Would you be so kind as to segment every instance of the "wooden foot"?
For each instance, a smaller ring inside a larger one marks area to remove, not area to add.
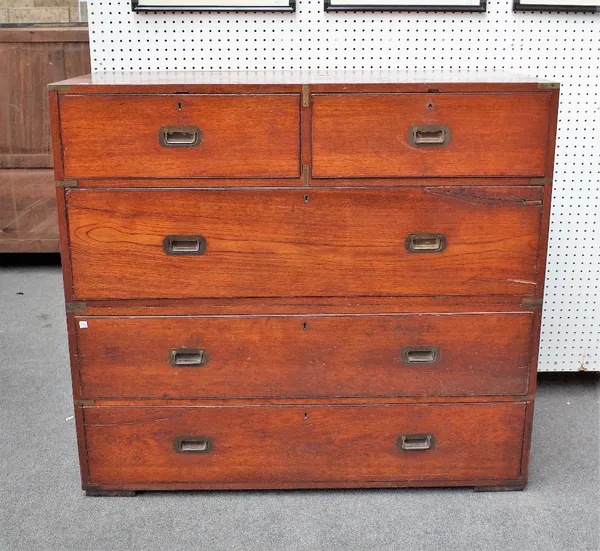
[[[474,492],[493,492],[514,491],[523,491],[526,485],[513,485],[511,486],[478,486],[473,488]]]
[[[137,491],[117,490],[106,490],[89,489],[85,490],[86,496],[91,497],[132,497],[136,496]]]

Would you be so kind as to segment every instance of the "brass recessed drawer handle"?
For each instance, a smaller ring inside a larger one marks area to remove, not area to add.
[[[175,438],[173,443],[175,451],[178,453],[206,453],[210,452],[213,446],[213,442],[211,438],[206,436],[181,436]]]
[[[435,444],[435,437],[431,434],[404,434],[399,436],[397,443],[397,447],[402,451],[426,451],[434,448]]]
[[[195,147],[202,143],[203,132],[196,126],[164,126],[159,129],[158,136],[159,142],[162,147]]]
[[[447,239],[445,235],[440,233],[409,233],[405,240],[405,247],[408,252],[413,253],[432,253],[441,252],[447,247]]]
[[[403,349],[402,358],[403,362],[409,364],[433,364],[438,362],[441,356],[440,349],[436,346],[408,346]]]
[[[163,249],[167,255],[201,255],[205,252],[207,244],[206,239],[201,235],[167,235],[163,241]]]
[[[169,351],[168,358],[169,363],[174,367],[197,367],[205,365],[208,363],[209,357],[208,353],[205,349],[197,348],[174,348]]]
[[[451,133],[449,127],[446,125],[432,124],[424,124],[410,126],[408,140],[410,145],[415,147],[430,146],[445,146],[449,144],[451,139]]]

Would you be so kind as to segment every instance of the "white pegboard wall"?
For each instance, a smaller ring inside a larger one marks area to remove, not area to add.
[[[511,71],[560,82],[561,90],[552,217],[539,369],[545,371],[600,370],[600,321],[598,296],[600,281],[600,243],[598,237],[600,202],[600,14],[541,12],[512,12],[512,0],[490,0],[487,13],[415,12],[323,12],[323,0],[298,0],[296,13],[194,12],[132,13],[129,0],[90,0],[89,19],[93,71],[250,70],[321,69],[390,69],[462,71],[489,70]]]

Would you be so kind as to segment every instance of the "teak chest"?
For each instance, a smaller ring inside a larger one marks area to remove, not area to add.
[[[405,72],[403,73],[106,73],[64,81],[49,87],[72,376],[83,488],[91,495],[130,494],[138,490],[446,486],[521,489],[526,483],[532,425],[559,86],[500,74],[420,77]]]

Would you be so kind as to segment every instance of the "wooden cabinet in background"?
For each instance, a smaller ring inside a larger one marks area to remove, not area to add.
[[[42,28],[28,27],[0,29],[0,136],[0,252],[58,252],[58,232],[47,96],[47,83],[90,71],[90,64],[87,28]]]

